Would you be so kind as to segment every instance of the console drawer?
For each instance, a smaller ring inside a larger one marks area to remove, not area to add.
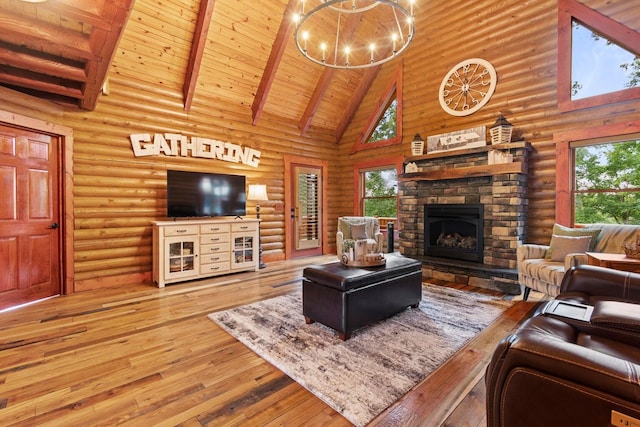
[[[230,269],[230,265],[229,261],[219,262],[215,263],[200,265],[200,275],[207,275],[211,274],[228,272]]]
[[[231,227],[232,232],[242,232],[253,231],[257,231],[258,227],[258,223],[254,222],[251,223],[235,223],[231,224],[232,229]]]
[[[200,225],[200,234],[225,233],[228,233],[230,229],[230,224],[207,224],[205,225]]]
[[[193,235],[197,235],[199,231],[199,227],[196,225],[175,225],[177,226],[164,227],[164,236],[172,236]]]
[[[214,244],[229,243],[230,237],[228,233],[223,234],[208,234],[200,236],[200,244],[203,245]]]
[[[229,248],[228,244],[213,244],[211,245],[201,245],[200,248],[200,255],[203,256],[210,254],[224,253],[228,255],[229,253]]]
[[[230,256],[229,252],[219,252],[221,253],[216,253],[212,254],[202,255],[200,259],[200,264],[202,265],[214,263],[217,263],[225,261],[229,261],[230,257]]]

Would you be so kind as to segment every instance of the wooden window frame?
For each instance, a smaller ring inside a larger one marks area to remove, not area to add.
[[[353,173],[354,195],[353,203],[354,207],[354,216],[363,216],[362,195],[364,183],[361,177],[362,171],[374,169],[382,167],[387,167],[390,169],[395,166],[398,178],[402,172],[403,157],[389,157],[391,158],[381,159],[365,162],[358,163],[354,165]]]
[[[572,49],[572,23],[574,19],[590,30],[600,34],[636,55],[640,56],[640,33],[574,0],[558,0],[558,59],[557,82],[558,89],[557,96],[558,107],[561,112],[566,112],[610,104],[640,98],[640,86],[575,100],[571,99],[572,76],[571,71]]]
[[[353,148],[352,153],[359,151],[400,144],[402,141],[402,116],[403,112],[402,91],[402,78],[403,68],[401,62],[394,74],[394,77],[385,90],[382,96],[376,105],[377,106],[370,116],[366,125]],[[396,99],[396,137],[390,139],[373,142],[367,142],[370,136],[373,132],[378,124],[381,118],[392,101],[394,94]]]
[[[623,123],[619,123],[563,132],[555,133],[553,138],[555,143],[557,160],[556,169],[555,222],[569,227],[574,225],[574,214],[573,193],[574,171],[575,167],[572,152],[571,143],[584,140],[595,140],[605,138],[619,139],[626,136],[640,133],[640,120]]]

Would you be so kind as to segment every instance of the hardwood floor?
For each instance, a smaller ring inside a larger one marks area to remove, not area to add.
[[[142,426],[256,425],[265,426],[279,425],[346,426],[348,422],[327,405],[242,345],[206,317],[208,313],[288,293],[301,292],[302,269],[309,264],[334,261],[333,255],[270,264],[264,270],[169,286],[159,289],[147,283],[54,298],[0,314],[0,424],[25,426],[60,425],[131,425]],[[537,303],[519,301],[458,354],[371,423],[376,426],[480,426],[485,425],[483,373],[495,344],[529,314]],[[461,287],[470,291],[492,293],[486,290]]]

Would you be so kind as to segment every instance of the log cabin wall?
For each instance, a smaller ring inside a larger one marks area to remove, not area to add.
[[[132,280],[151,280],[151,221],[165,217],[165,178],[167,169],[201,170],[245,174],[249,183],[267,183],[270,201],[261,204],[262,238],[265,261],[283,259],[285,250],[284,175],[284,154],[328,162],[328,246],[335,245],[336,217],[353,213],[353,168],[356,164],[410,155],[410,142],[415,132],[425,136],[483,125],[489,127],[502,112],[532,146],[529,169],[529,242],[547,243],[555,213],[555,151],[553,133],[609,123],[621,123],[637,118],[640,100],[570,113],[559,113],[557,106],[557,0],[507,0],[482,2],[419,0],[415,40],[403,56],[403,144],[352,153],[353,147],[393,75],[399,60],[385,64],[338,144],[332,131],[317,125],[301,136],[299,123],[268,112],[252,125],[251,105],[266,61],[256,60],[251,69],[236,70],[240,59],[253,54],[241,49],[237,37],[251,43],[250,35],[225,33],[230,25],[214,24],[208,38],[222,37],[238,49],[236,58],[216,58],[201,70],[191,110],[184,111],[182,87],[198,3],[185,0],[162,1],[137,0],[108,75],[108,93],[100,96],[95,112],[67,111],[2,88],[5,110],[70,127],[74,130],[75,291],[126,283]],[[134,157],[128,136],[133,133],[171,133],[222,140],[262,151],[259,167],[187,157]],[[436,95],[443,75],[456,63],[471,57],[481,57],[492,63],[498,73],[498,85],[491,101],[479,111],[467,117],[451,117],[441,109]],[[639,31],[640,11],[635,1],[582,0],[585,4]],[[244,2],[234,11],[220,11],[214,22],[228,14],[277,17],[273,30],[274,35],[287,1]],[[283,66],[294,87],[296,73],[308,73]],[[253,40],[255,50],[264,50],[264,40]],[[296,97],[291,98],[291,108],[301,108]],[[255,215],[255,205],[249,202],[248,215]],[[323,121],[323,111],[318,112],[318,123]]]
[[[416,39],[402,57],[404,64],[403,93],[403,144],[383,150],[364,151],[348,155],[386,84],[379,76],[341,142],[341,172],[347,184],[351,166],[372,157],[411,155],[410,143],[415,133],[420,133],[425,140],[427,136],[484,125],[489,129],[501,112],[515,126],[514,130],[531,143],[533,149],[529,162],[529,203],[528,242],[548,244],[555,217],[555,169],[556,155],[553,135],[558,132],[637,120],[640,100],[564,113],[557,108],[558,2],[554,0],[469,2],[464,0],[446,1],[421,1],[416,24]],[[453,66],[463,60],[476,57],[486,59],[495,67],[498,77],[496,90],[491,99],[482,109],[466,117],[455,117],[444,112],[438,103],[438,90],[443,77]],[[579,0],[585,5],[635,30],[640,32],[640,1],[612,2],[604,0]],[[340,205],[349,206],[350,194],[342,194]],[[394,67],[392,62],[384,67]]]

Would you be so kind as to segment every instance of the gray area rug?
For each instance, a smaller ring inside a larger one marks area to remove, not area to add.
[[[423,285],[423,299],[418,309],[408,309],[386,320],[355,331],[350,339],[344,342],[339,339],[335,331],[318,323],[305,324],[300,295],[286,295],[224,311],[212,313],[209,317],[241,342],[324,401],[356,426],[365,425],[441,365],[495,319],[513,303],[488,296],[434,285]]]

